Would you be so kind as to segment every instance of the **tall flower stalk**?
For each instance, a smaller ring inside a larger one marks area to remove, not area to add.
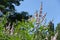
[[[43,13],[42,9],[43,11],[42,5],[43,7],[42,3],[42,1],[40,7],[40,12],[36,11],[34,17],[35,21],[34,22],[34,28],[31,30],[34,31],[34,35],[33,40],[42,40],[46,37],[44,35],[46,34],[44,34],[46,27],[44,30],[44,26],[43,28],[42,24],[45,19],[46,15],[46,13],[43,15],[42,11]]]

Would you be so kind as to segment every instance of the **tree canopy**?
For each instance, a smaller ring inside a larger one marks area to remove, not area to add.
[[[19,3],[24,0],[0,0],[0,11],[2,11],[4,15],[7,11],[11,11],[15,10],[15,6],[14,5],[18,6],[22,3]]]

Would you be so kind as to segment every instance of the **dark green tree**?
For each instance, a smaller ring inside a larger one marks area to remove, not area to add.
[[[15,6],[14,5],[18,6],[22,3],[19,3],[24,0],[0,0],[0,11],[4,13],[2,14],[6,14],[7,11],[15,11]]]
[[[9,15],[7,19],[7,20],[12,22],[16,22],[16,20],[19,21],[23,22],[21,21],[26,21],[30,18],[28,17],[32,17],[32,15],[29,15],[28,12],[24,12],[24,11],[20,13],[15,12],[13,15]]]

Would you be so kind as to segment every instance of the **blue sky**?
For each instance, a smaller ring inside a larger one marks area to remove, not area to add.
[[[23,2],[22,1],[20,6],[15,6],[15,7],[17,11],[18,12],[25,11],[30,12],[28,13],[33,15],[37,9],[39,12],[40,8],[41,1],[43,2],[43,13],[46,12],[47,12],[47,17],[46,15],[47,22],[48,22],[53,19],[55,20],[53,21],[55,24],[56,27],[56,24],[60,22],[60,0],[25,0]]]

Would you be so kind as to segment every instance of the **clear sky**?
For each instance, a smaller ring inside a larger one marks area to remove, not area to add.
[[[55,27],[56,25],[56,24],[60,22],[60,0],[25,0],[23,2],[22,1],[20,6],[15,6],[17,11],[19,12],[24,11],[30,12],[28,13],[33,15],[37,9],[39,12],[40,8],[41,1],[43,2],[43,13],[46,12],[47,12],[47,14],[46,19],[47,17],[47,22],[51,21],[50,20],[54,19]]]

